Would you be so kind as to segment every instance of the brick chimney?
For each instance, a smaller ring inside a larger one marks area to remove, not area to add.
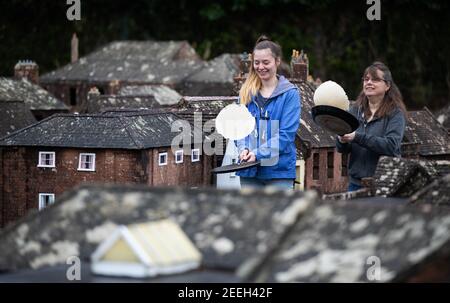
[[[252,62],[252,55],[245,52],[244,53],[240,55],[240,67],[239,65],[240,70],[238,74],[234,77],[234,89],[235,93],[239,94],[240,89],[242,85],[245,81],[248,76]]]
[[[309,60],[306,53],[305,54],[303,50],[302,49],[300,53],[296,50],[294,49],[292,53],[291,66],[293,75],[293,79],[306,82],[308,78],[309,72]]]
[[[79,56],[78,47],[79,41],[75,32],[72,37],[71,44],[71,63],[75,63],[78,60]]]
[[[31,82],[37,84],[39,83],[39,66],[34,62],[30,60],[19,60],[17,64],[15,65],[14,70],[14,78],[17,79],[21,79],[25,78],[29,80]]]

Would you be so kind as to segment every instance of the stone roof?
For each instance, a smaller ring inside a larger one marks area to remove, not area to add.
[[[183,94],[193,96],[230,96],[235,95],[234,88],[234,78],[239,71],[240,57],[236,54],[223,54],[210,61],[208,61],[204,67],[195,72],[186,79],[183,89]]]
[[[178,132],[171,132],[171,128],[172,122],[181,118],[172,113],[156,112],[157,113],[147,112],[119,112],[112,114],[88,114],[84,115],[68,114],[57,114],[50,117],[17,132],[7,137],[0,141],[0,146],[36,146],[59,147],[92,148],[137,149],[146,149],[150,148],[171,146],[171,142]]]
[[[87,101],[86,108],[85,112],[90,113],[95,113],[104,112],[108,110],[115,109],[141,109],[158,108],[167,104],[160,104],[153,95],[139,96],[130,95],[126,96],[112,95],[100,95],[91,98]]]
[[[287,227],[295,221],[295,203],[308,203],[312,198],[304,197],[303,193],[299,193],[296,199],[292,199],[292,194],[274,191],[258,192],[218,191],[214,189],[151,188],[144,186],[124,187],[113,185],[104,187],[84,186],[58,197],[55,204],[39,212],[35,212],[11,226],[4,229],[0,235],[2,251],[0,255],[0,271],[42,267],[65,263],[66,259],[69,255],[78,255],[83,260],[89,260],[90,256],[100,242],[119,224],[126,224],[171,218],[179,225],[203,255],[203,267],[212,270],[235,271],[243,262],[256,253],[264,253],[276,246]]]
[[[257,282],[369,282],[367,272],[372,263],[367,263],[371,256],[378,257],[381,265],[380,282],[404,280],[414,276],[419,266],[425,266],[437,256],[449,257],[450,253],[450,211],[403,205],[353,202],[349,201],[319,201],[313,192],[283,192],[268,188],[262,190],[223,191],[212,189],[150,188],[145,186],[85,185],[57,197],[56,203],[39,212],[35,211],[0,232],[0,243],[2,250],[0,257],[0,271],[4,272],[31,269],[39,269],[43,279],[54,268],[64,273],[62,267],[69,256],[79,256],[83,264],[88,263],[91,254],[102,240],[119,224],[129,224],[170,218],[178,224],[203,254],[202,267],[196,272],[210,272],[230,274],[221,278],[216,275],[216,282],[230,281]],[[179,275],[162,279],[167,282],[181,281]],[[193,280],[192,276],[182,275],[184,282]],[[120,279],[104,278],[112,282]],[[4,273],[0,278],[3,282]]]
[[[384,156],[380,157],[374,176],[376,191],[376,195],[398,197],[409,197],[414,193],[421,189],[426,185],[430,183],[435,179],[444,175],[450,172],[450,161],[435,161],[400,158],[395,158]]]
[[[348,201],[334,201],[330,203],[318,203],[301,214],[300,219],[289,232],[276,254],[265,261],[265,265],[254,276],[254,280],[268,282],[372,282],[367,274],[372,265],[378,260],[380,267],[380,282],[404,281],[414,275],[418,264],[426,264],[437,251],[450,251],[450,213],[432,211],[404,205],[379,205],[375,203],[364,203]]]
[[[297,133],[301,140],[310,142],[310,146],[313,148],[326,147],[335,147],[335,135],[331,133],[325,129],[316,124],[312,118],[311,111],[312,107],[314,107],[314,103],[313,99],[315,88],[314,84],[307,82],[303,82],[295,83],[300,90],[302,99],[301,117],[300,126]]]
[[[446,155],[450,154],[450,138],[448,132],[438,121],[426,107],[422,110],[416,111],[409,111],[410,116],[407,123],[405,131],[405,139],[410,143],[419,143],[419,154],[422,156],[427,156]]]
[[[435,113],[435,115],[437,119],[445,128],[449,130],[450,128],[450,104],[440,110]]]
[[[417,205],[427,205],[450,207],[450,173],[442,177],[436,179],[432,182],[411,196],[410,203]]]
[[[164,85],[139,85],[141,86],[133,85],[124,86],[119,89],[118,95],[125,96],[153,96],[157,102],[161,105],[172,105],[177,103],[181,100],[182,96],[176,91]]]
[[[0,120],[0,138],[10,134],[18,130],[23,128],[36,122],[36,120],[29,109],[29,107],[22,101],[0,101],[0,110],[2,117]]]
[[[204,63],[199,57],[187,41],[117,41],[110,43],[88,55],[79,59],[78,61],[46,74],[40,78],[42,83],[52,83],[62,81],[75,81],[108,82],[115,80],[123,81],[128,83],[132,82],[152,84],[178,84],[195,71],[202,67]]]
[[[68,110],[68,107],[61,101],[56,98],[50,93],[39,86],[32,83],[25,79],[16,80],[0,77],[0,101],[24,101],[31,110]]]
[[[201,113],[202,117],[203,123],[209,120],[215,119],[221,110],[228,105],[237,102],[238,98],[237,96],[234,97],[218,96],[188,97],[184,96],[177,107],[177,115],[178,115],[186,119],[192,123],[194,122],[194,113]]]
[[[234,84],[234,78],[239,71],[240,59],[239,54],[223,54],[207,62],[204,67],[195,72],[186,79],[186,81],[193,82],[216,83],[227,83]]]

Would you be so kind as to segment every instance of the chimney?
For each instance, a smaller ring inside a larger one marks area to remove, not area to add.
[[[240,55],[240,67],[239,65],[240,70],[238,74],[234,78],[234,89],[235,93],[239,94],[240,89],[242,85],[245,81],[250,71],[250,67],[252,63],[252,55],[245,52],[244,53]]]
[[[309,60],[306,53],[305,54],[303,50],[302,49],[300,54],[295,48],[292,53],[291,66],[293,74],[293,78],[298,81],[301,81],[306,82],[308,78],[309,72]]]
[[[39,84],[39,66],[34,62],[30,60],[19,60],[17,64],[15,65],[14,70],[14,78],[17,79],[21,79],[25,78],[29,80],[31,82],[35,84]]]
[[[78,59],[79,55],[78,48],[78,39],[76,33],[74,33],[72,37],[71,44],[71,63],[75,63]]]

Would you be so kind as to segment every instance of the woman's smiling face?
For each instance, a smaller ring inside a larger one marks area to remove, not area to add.
[[[276,77],[277,68],[280,63],[280,59],[276,59],[269,48],[265,48],[267,49],[254,50],[253,57],[253,67],[255,71],[261,80],[266,81],[272,78],[272,77]]]
[[[365,95],[369,97],[374,96],[379,96],[383,97],[387,91],[390,87],[390,85],[384,80],[384,76],[383,72],[377,69],[376,71],[376,75],[371,76],[369,72],[363,78],[363,90]]]

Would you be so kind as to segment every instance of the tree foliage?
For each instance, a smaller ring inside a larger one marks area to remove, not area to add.
[[[381,1],[381,21],[369,21],[365,14],[370,5],[363,1],[323,0],[235,0],[225,1],[151,0],[115,1],[111,0],[81,1],[81,21],[67,21],[66,12],[69,6],[64,0],[9,0],[0,3],[0,75],[11,76],[14,64],[20,59],[31,59],[39,63],[41,74],[69,63],[70,57],[70,41],[73,31],[78,34],[80,41],[80,54],[84,55],[113,40],[188,40],[206,60],[225,52],[238,53],[251,51],[254,42],[261,33],[265,34],[282,44],[286,62],[293,48],[306,50],[310,59],[310,70],[313,76],[326,80],[331,79],[341,84],[353,100],[359,92],[361,74],[365,67],[375,60],[382,60],[390,66],[396,81],[404,95],[409,108],[420,108],[426,105],[433,109],[442,106],[450,101],[450,2],[443,0],[399,0]]]

